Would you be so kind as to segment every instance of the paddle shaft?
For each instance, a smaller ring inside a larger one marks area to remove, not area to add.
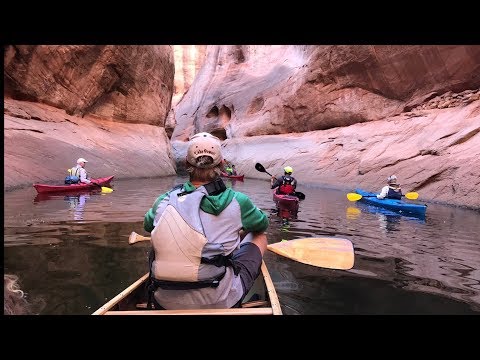
[[[96,185],[97,186],[101,189],[102,192],[110,193],[114,190],[113,189],[109,187],[103,186],[99,184],[95,181],[90,180],[92,184]],[[91,174],[90,175],[91,177]]]
[[[269,244],[267,249],[278,254],[296,261],[307,264],[319,267],[333,269],[347,270],[352,268],[354,263],[354,251],[352,243],[348,240],[344,239],[324,238],[306,238],[302,239],[298,239],[283,243]],[[142,236],[133,231],[129,238],[129,244],[133,244],[137,242],[151,240],[151,237]]]
[[[269,175],[274,177],[273,175],[272,175],[264,169],[265,171],[264,172]],[[275,178],[276,178],[277,177],[275,177]]]
[[[373,198],[377,196],[378,195],[366,195],[364,196],[357,193],[348,193],[347,196],[348,200],[351,201],[357,201],[361,199],[363,197],[371,197]],[[405,194],[400,195],[403,197],[406,197],[407,199],[414,200],[418,199],[419,196],[418,193],[414,192],[409,192]],[[389,198],[384,198],[387,199]]]
[[[114,190],[108,187],[105,187],[101,185],[96,182],[91,180],[91,184],[93,184],[97,186],[101,189],[102,192],[106,192],[109,193],[113,191]]]

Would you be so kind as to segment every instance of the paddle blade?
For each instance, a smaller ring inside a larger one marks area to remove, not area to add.
[[[255,167],[256,169],[257,170],[261,172],[266,172],[266,170],[260,163],[256,163]]]
[[[305,195],[304,193],[295,191],[295,196],[297,196],[300,200],[304,200],[305,199]]]
[[[405,197],[408,199],[414,200],[418,199],[419,195],[418,193],[414,192],[409,192],[405,194]]]
[[[103,193],[109,193],[113,192],[113,189],[106,187],[101,187],[102,194]]]
[[[349,240],[336,238],[302,238],[293,240],[280,242],[268,245],[267,249],[278,254],[299,262],[310,265],[325,268],[347,270],[352,268],[354,264],[354,252],[353,245]]]
[[[133,244],[140,241],[144,241],[151,240],[151,237],[145,237],[136,233],[137,232],[132,232],[129,237],[129,244]]]
[[[357,201],[361,199],[362,197],[362,195],[355,193],[348,193],[347,196],[348,200],[351,201]]]

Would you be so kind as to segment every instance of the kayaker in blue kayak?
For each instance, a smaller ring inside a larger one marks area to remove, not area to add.
[[[284,175],[277,179],[274,175],[271,178],[271,189],[277,188],[277,194],[284,194],[289,195],[294,194],[296,189],[297,183],[296,179],[292,176],[293,168],[287,165],[284,169]]]
[[[382,188],[380,194],[376,195],[378,199],[386,199],[384,198],[392,199],[396,199],[400,200],[402,196],[402,191],[400,186],[397,181],[397,177],[394,175],[392,175],[387,178],[387,185]]]
[[[252,202],[248,196],[225,186],[220,176],[224,166],[220,139],[204,132],[193,135],[188,144],[185,166],[189,176],[189,181],[179,185],[159,196],[145,215],[143,224],[146,231],[151,233],[152,249],[149,256],[150,273],[149,296],[148,307],[152,302],[155,308],[174,309],[224,308],[239,307],[260,272],[263,256],[267,246],[267,238],[265,232],[269,224],[267,215]]]

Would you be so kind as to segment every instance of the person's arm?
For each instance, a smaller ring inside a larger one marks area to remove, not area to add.
[[[242,241],[242,244],[250,242],[255,243],[261,252],[262,258],[267,248],[268,243],[266,234],[263,232],[253,232],[246,234],[246,235]]]
[[[154,222],[156,214],[156,212],[160,203],[169,195],[169,191],[159,196],[155,201],[152,206],[147,212],[144,217],[143,226],[145,231],[149,232],[153,231],[154,227]]]
[[[388,194],[389,188],[390,187],[386,186],[382,188],[381,193],[377,195],[378,200],[379,199],[383,199],[386,198]]]
[[[81,168],[79,172],[80,178],[80,182],[82,183],[86,183],[88,184],[92,182],[87,178],[87,173],[85,169]]]
[[[268,218],[266,214],[260,209],[254,205],[248,196],[240,192],[236,192],[235,197],[240,206],[241,212],[241,219],[243,230],[248,233],[249,232],[264,232],[268,228],[269,224]]]
[[[282,181],[281,179],[282,178],[278,179],[274,176],[272,176],[271,179],[271,189],[273,189],[281,185]]]

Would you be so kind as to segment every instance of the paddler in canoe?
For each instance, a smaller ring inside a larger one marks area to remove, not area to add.
[[[223,168],[220,140],[208,133],[198,133],[191,138],[187,148],[186,169],[190,177],[188,181],[159,196],[144,216],[144,230],[151,233],[152,248],[149,255],[150,278],[150,287],[148,308],[173,310],[178,309],[227,308],[238,307],[260,273],[264,253],[267,247],[267,240],[265,232],[269,224],[267,215],[252,203],[248,196],[231,188],[226,188],[220,176]]]

